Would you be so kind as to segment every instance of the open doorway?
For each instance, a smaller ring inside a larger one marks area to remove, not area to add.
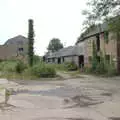
[[[82,68],[84,67],[84,56],[82,55],[80,56],[79,57],[79,67]]]
[[[100,50],[100,38],[99,33],[96,37],[96,40],[97,52],[101,51]]]
[[[61,58],[58,58],[58,64],[61,64]]]

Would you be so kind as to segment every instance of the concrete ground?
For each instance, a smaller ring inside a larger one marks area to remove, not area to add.
[[[70,79],[58,81],[30,81],[26,80],[26,81],[22,80],[16,81],[8,81],[4,79],[0,79],[0,86],[8,88],[12,91],[12,95],[10,97],[8,104],[0,109],[0,120],[120,120],[120,77],[106,78],[95,77],[88,75],[81,75],[81,77],[79,78]]]

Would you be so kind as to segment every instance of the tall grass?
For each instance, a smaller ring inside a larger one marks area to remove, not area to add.
[[[17,78],[25,78],[29,77],[27,78],[31,77],[33,78],[48,77],[54,77],[56,76],[56,72],[54,67],[49,66],[49,65],[42,62],[43,61],[35,62],[37,63],[32,66],[34,67],[29,67],[28,65],[23,63],[22,61],[17,61],[17,60],[15,61],[6,61],[0,62],[0,65],[1,77],[15,78],[19,77]]]
[[[119,75],[116,68],[114,64],[114,62],[110,63],[106,62],[102,60],[99,62],[98,61],[94,70],[93,67],[87,68],[84,69],[84,72],[97,75],[108,76],[109,77],[110,76],[114,76]]]
[[[40,77],[55,77],[56,76],[56,72],[54,67],[52,67],[49,65],[42,62],[39,63],[35,65],[31,68],[30,67],[30,72],[34,75]]]
[[[47,64],[49,67],[54,68],[58,71],[73,71],[78,69],[76,64],[73,62],[66,62],[62,64]]]
[[[16,72],[16,67],[19,61],[4,61],[0,63],[0,71],[5,72]]]

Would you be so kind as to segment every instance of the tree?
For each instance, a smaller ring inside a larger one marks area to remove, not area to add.
[[[88,0],[90,1],[86,4],[92,9],[85,10],[83,11],[83,15],[86,15],[86,19],[87,18],[85,22],[85,24],[90,24],[88,25],[95,24],[97,21],[97,23],[102,21],[103,20],[107,18],[108,19],[110,17],[114,17],[120,15],[120,1],[118,0]]]
[[[33,48],[34,42],[34,33],[33,24],[33,20],[31,19],[29,19],[29,24],[28,37],[28,62],[31,67],[33,64],[34,50],[34,46]]]
[[[85,24],[87,28],[88,27],[92,25],[98,23],[102,23],[100,22],[105,21],[107,22],[109,27],[108,29],[116,34],[117,42],[117,68],[119,73],[120,71],[120,0],[89,0],[91,1],[86,4],[92,9],[86,10],[85,11],[84,9],[83,14],[86,15],[86,21],[85,19],[84,24]]]
[[[47,49],[53,52],[57,51],[62,48],[63,48],[63,45],[58,38],[53,38],[49,43],[48,48]]]

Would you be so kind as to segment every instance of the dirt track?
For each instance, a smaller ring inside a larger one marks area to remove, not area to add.
[[[62,81],[44,81],[46,82],[40,81],[18,81],[18,83],[13,82],[5,83],[4,82],[4,86],[6,86],[10,88],[14,87],[13,94],[10,98],[9,102],[10,106],[8,106],[1,110],[0,115],[0,120],[120,120],[120,77],[112,78],[104,78],[89,76],[83,75],[81,78],[71,79],[66,80]]]

